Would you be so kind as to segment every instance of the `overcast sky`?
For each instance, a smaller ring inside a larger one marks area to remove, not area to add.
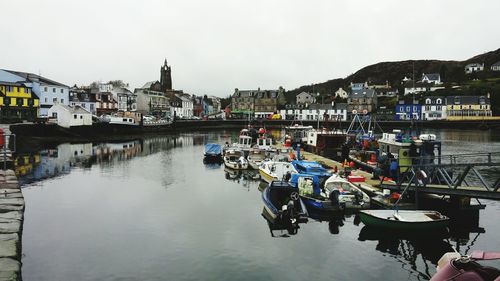
[[[172,67],[173,87],[197,95],[208,94],[226,96],[232,93],[236,87],[242,89],[283,87],[293,89],[299,86],[346,76],[367,65],[379,62],[412,59],[438,59],[463,60],[475,55],[500,48],[499,17],[500,1],[423,0],[419,1],[352,1],[316,0],[312,1],[272,0],[214,0],[196,1],[188,0],[170,1],[162,0],[124,1],[88,0],[84,1],[2,0],[0,4],[1,15],[0,32],[0,68],[37,73],[68,85],[120,79],[129,83],[132,88],[141,86],[148,81],[159,80],[159,69],[166,57]]]

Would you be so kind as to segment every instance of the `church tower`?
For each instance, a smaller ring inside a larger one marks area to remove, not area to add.
[[[161,89],[164,93],[165,92],[168,90],[172,90],[171,68],[167,63],[167,61],[165,58],[164,64],[161,68],[160,73],[160,81]]]

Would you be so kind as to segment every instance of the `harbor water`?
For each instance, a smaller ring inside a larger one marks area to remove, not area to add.
[[[454,245],[463,254],[475,249],[500,251],[499,226],[500,202],[480,200],[487,207],[479,212],[479,221],[464,224],[450,234],[419,238],[382,235],[364,227],[355,215],[319,220],[310,219],[293,235],[284,230],[272,230],[262,215],[263,207],[261,196],[262,186],[255,171],[236,173],[216,164],[205,165],[202,160],[203,144],[211,142],[224,143],[236,138],[238,132],[226,131],[147,137],[106,143],[81,143],[49,144],[37,151],[20,151],[16,167],[26,203],[23,239],[23,281],[62,280],[330,280],[427,280],[434,274],[437,260]],[[486,131],[440,130],[432,131],[443,143],[443,154],[489,151],[500,151],[500,132]],[[490,262],[490,264],[500,267],[500,263]]]

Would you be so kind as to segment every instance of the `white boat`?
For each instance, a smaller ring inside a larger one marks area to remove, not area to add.
[[[122,117],[118,116],[110,116],[108,117],[109,121],[109,124],[129,125],[132,126],[138,126],[139,124],[134,118],[130,117],[125,117],[127,116]]]
[[[313,126],[305,126],[297,124],[293,124],[295,125],[285,127],[285,136],[287,136],[291,139],[292,143],[293,144],[298,143],[302,144],[307,142],[308,135],[309,131],[310,131],[314,130]]]
[[[226,167],[237,170],[243,170],[248,168],[248,162],[245,158],[244,156],[244,152],[242,150],[235,148],[230,148],[225,151],[224,158],[224,163]]]
[[[258,170],[261,165],[266,159],[267,157],[266,152],[267,151],[256,148],[250,150],[248,155],[247,158],[249,165],[252,168]]]
[[[338,192],[338,196],[339,204],[344,206],[344,208],[349,209],[366,209],[370,207],[370,197],[358,187],[353,184],[345,179],[340,177],[337,175],[333,175],[324,182],[325,197],[333,191]]]
[[[283,180],[287,174],[287,173],[292,174],[297,173],[296,169],[295,169],[291,163],[279,161],[270,160],[268,161],[264,161],[259,168],[259,172],[262,179],[269,183],[275,180]]]

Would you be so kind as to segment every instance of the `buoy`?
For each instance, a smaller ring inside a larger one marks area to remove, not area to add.
[[[355,164],[352,160],[349,164],[350,169],[351,168],[354,168]]]

